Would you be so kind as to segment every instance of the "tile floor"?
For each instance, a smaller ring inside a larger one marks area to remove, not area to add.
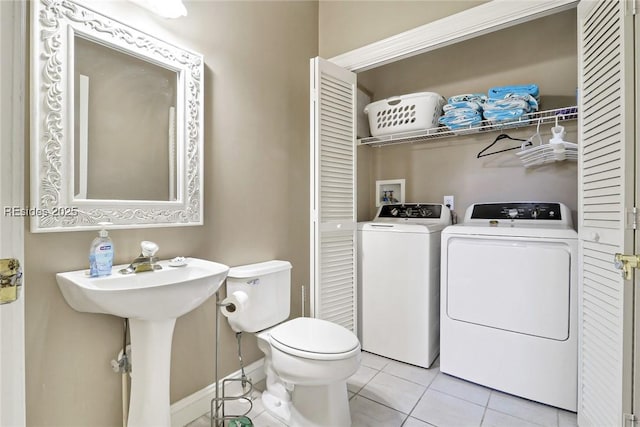
[[[438,361],[429,369],[423,369],[364,352],[361,367],[348,381],[348,386],[353,427],[477,427],[481,426],[502,427],[577,427],[576,414],[513,396],[452,377],[440,372]],[[256,427],[284,427],[265,411],[259,398],[260,392],[254,390],[254,406],[249,415]],[[210,427],[210,416],[206,415],[191,423],[187,427]],[[227,413],[245,412],[240,403],[227,405]],[[263,389],[264,384],[257,384],[256,389]]]

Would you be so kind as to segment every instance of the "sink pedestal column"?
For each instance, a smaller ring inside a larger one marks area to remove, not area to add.
[[[128,427],[171,427],[170,410],[170,370],[172,337],[176,319],[158,320],[151,320],[129,319],[131,342],[131,361],[132,365],[130,406],[128,420]]]

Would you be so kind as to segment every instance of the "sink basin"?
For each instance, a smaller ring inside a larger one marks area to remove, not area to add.
[[[159,261],[162,269],[149,272],[122,275],[119,270],[127,266],[114,266],[110,276],[98,277],[88,277],[88,270],[82,270],[57,274],[57,281],[63,295],[71,307],[78,311],[83,312],[111,314],[120,317],[134,319],[159,320],[179,317],[199,306],[216,292],[227,274],[229,267],[218,263],[199,259],[189,258],[186,265],[178,267],[169,266],[170,261]]]
[[[70,306],[80,312],[109,314],[129,319],[131,343],[131,361],[132,369],[128,427],[170,427],[170,386],[171,344],[176,319],[199,306],[217,291],[228,273],[229,266],[200,259],[189,258],[184,266],[174,267],[167,261],[159,261],[163,269],[124,275],[118,271],[126,266],[114,266],[110,276],[93,278],[88,276],[88,270],[58,273],[56,277],[61,292]]]

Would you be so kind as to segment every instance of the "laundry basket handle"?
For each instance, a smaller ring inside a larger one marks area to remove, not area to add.
[[[391,97],[386,99],[386,101],[388,104],[393,106],[398,104],[402,101],[401,97],[395,96],[396,97]]]

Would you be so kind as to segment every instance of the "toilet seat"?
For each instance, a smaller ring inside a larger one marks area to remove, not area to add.
[[[360,352],[360,344],[354,333],[339,325],[322,319],[300,317],[288,321],[269,330],[270,343],[275,348],[286,353],[303,358],[318,360],[340,360],[349,358]]]

